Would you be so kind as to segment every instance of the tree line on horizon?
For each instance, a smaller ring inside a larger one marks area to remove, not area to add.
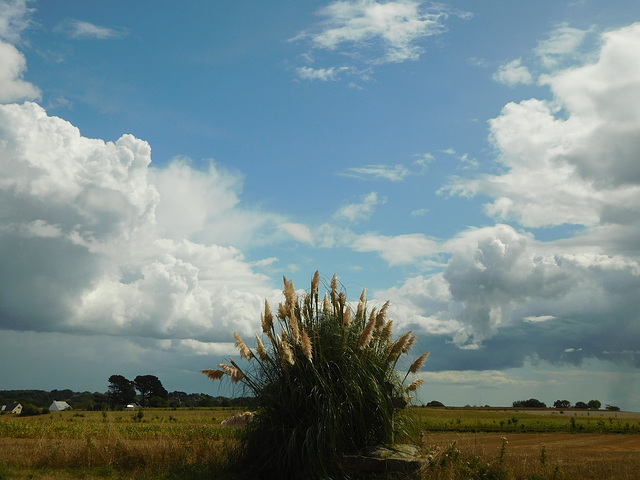
[[[128,403],[135,403],[148,407],[185,408],[212,407],[251,407],[255,402],[254,398],[247,397],[237,397],[213,396],[203,393],[188,393],[180,391],[172,391],[163,396],[166,391],[159,380],[155,389],[148,386],[155,385],[155,380],[150,379],[145,383],[139,382],[144,389],[144,400],[142,394],[137,394],[134,385],[133,396],[129,386],[135,383],[120,375],[113,375],[115,383],[110,383],[109,388],[113,387],[113,391],[99,392],[76,392],[69,389],[55,389],[50,391],[40,390],[0,390],[0,405],[9,404],[14,402],[21,403],[23,407],[32,406],[36,409],[26,409],[31,412],[48,413],[48,408],[54,400],[58,401],[64,400],[75,410],[95,411],[124,408]],[[569,400],[556,400],[551,408],[537,399],[533,399],[513,401],[512,408],[543,408],[598,410],[603,406],[599,400],[591,400],[587,402],[578,401],[573,406]],[[446,407],[442,402],[433,400],[427,403],[425,407]],[[611,411],[620,411],[618,406],[606,404],[605,409]],[[117,396],[118,389],[125,389],[125,396]],[[154,377],[149,375],[141,377]]]
[[[19,403],[23,406],[23,414],[29,415],[49,413],[48,409],[53,401],[66,401],[74,410],[89,411],[98,411],[110,409],[119,410],[127,404],[114,404],[113,409],[110,405],[109,392],[78,392],[68,389],[55,389],[50,391],[30,389],[22,390],[0,390],[0,405]],[[204,393],[188,393],[181,391],[172,391],[167,394],[165,408],[181,408],[244,407],[252,404],[252,399],[244,397],[231,398],[223,396],[214,396]],[[137,396],[136,400],[143,400]],[[147,407],[151,406],[147,400]]]
[[[560,409],[568,409],[570,408],[588,410],[598,410],[602,407],[602,403],[598,400],[589,400],[588,402],[578,401],[572,406],[570,400],[556,400],[553,405],[553,408]],[[547,405],[543,402],[542,402],[537,399],[533,398],[528,400],[519,400],[513,402],[512,406],[516,408],[547,408]],[[620,411],[619,407],[612,405],[606,404],[604,409],[612,411]]]

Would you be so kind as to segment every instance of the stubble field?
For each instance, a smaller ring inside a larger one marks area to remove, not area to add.
[[[220,422],[239,410],[217,408],[213,409],[147,409],[142,412],[63,412],[31,417],[0,416],[0,479],[40,479],[103,478],[172,479],[237,478],[238,474],[227,465],[237,438],[237,429],[221,426]],[[397,440],[418,443],[425,461],[420,478],[453,479],[638,479],[640,470],[640,414],[621,412],[554,410],[526,411],[507,409],[447,409],[413,408],[408,410],[407,435],[411,437]]]

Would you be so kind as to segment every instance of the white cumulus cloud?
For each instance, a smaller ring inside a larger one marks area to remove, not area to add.
[[[26,70],[26,60],[23,54],[16,49],[13,45],[0,40],[0,103],[7,103],[28,100],[32,100],[40,98],[41,94],[39,88],[24,80],[24,74]]]
[[[0,322],[3,329],[117,335],[210,342],[226,339],[231,331],[252,332],[263,300],[273,294],[267,278],[254,272],[237,248],[196,242],[170,234],[173,227],[182,235],[200,229],[207,212],[189,213],[189,205],[161,208],[164,202],[175,202],[178,195],[164,184],[162,169],[150,171],[151,153],[148,143],[126,134],[115,142],[84,138],[77,128],[62,119],[50,116],[35,103],[0,105],[0,252],[5,260],[0,273]],[[187,182],[193,186],[194,208],[207,197],[200,198],[198,192],[210,189],[212,197],[231,188],[224,183],[237,181],[213,171],[187,173],[185,164],[179,162],[166,167],[177,180],[175,188],[181,190]],[[234,208],[231,201],[219,206],[222,210]],[[186,220],[176,218],[182,206]]]
[[[506,105],[500,115],[490,122],[491,138],[499,154],[498,159],[506,169],[506,173],[456,180],[449,186],[452,191],[466,196],[484,192],[495,199],[485,206],[487,213],[500,219],[516,221],[525,226],[536,227],[558,225],[565,223],[592,226],[606,222],[630,223],[640,214],[637,199],[640,194],[640,163],[636,160],[640,147],[640,23],[624,28],[604,34],[599,57],[596,62],[574,67],[543,77],[543,82],[550,87],[554,95],[553,101],[531,99]]]
[[[499,67],[498,71],[493,75],[493,79],[498,82],[511,86],[522,84],[528,85],[533,83],[533,77],[528,68],[522,64],[522,59],[517,59]]]
[[[409,234],[394,236],[388,236],[373,234],[363,234],[352,240],[352,247],[355,251],[364,252],[376,252],[391,265],[400,265],[412,263],[425,257],[429,257],[439,251],[439,246],[437,242],[430,238],[422,234]]]

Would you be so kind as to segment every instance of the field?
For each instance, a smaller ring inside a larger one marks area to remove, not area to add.
[[[510,478],[539,480],[546,479],[595,479],[628,480],[640,478],[640,414],[624,412],[555,410],[517,411],[510,409],[451,409],[434,414],[430,411],[418,414],[418,423],[423,432],[421,441],[426,452],[433,459],[425,472],[424,478]]]
[[[148,409],[136,412],[63,412],[31,417],[0,416],[0,479],[63,479],[82,478],[97,479],[112,478],[163,479],[238,478],[228,464],[236,439],[237,429],[221,426],[219,422],[239,411],[227,408],[210,409]],[[569,410],[562,412],[553,410],[527,411],[508,409],[455,409],[411,408],[405,425],[407,438],[397,440],[418,442],[426,461],[421,478],[440,479],[474,478],[515,479],[635,479],[640,471],[640,414],[599,411],[580,412]]]

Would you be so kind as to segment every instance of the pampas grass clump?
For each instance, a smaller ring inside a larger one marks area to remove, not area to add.
[[[284,302],[279,304],[275,319],[268,301],[261,319],[263,338],[256,336],[255,355],[238,334],[234,334],[240,355],[248,361],[248,367],[243,370],[232,360],[215,370],[202,370],[208,377],[215,380],[228,376],[232,381],[244,384],[256,398],[259,407],[254,417],[242,434],[240,460],[255,478],[343,478],[342,459],[345,454],[361,452],[367,447],[391,443],[393,436],[394,397],[402,397],[420,386],[421,380],[404,387],[408,374],[417,372],[427,358],[426,353],[415,361],[402,379],[395,369],[399,358],[410,350],[416,338],[410,331],[393,341],[392,321],[387,318],[388,301],[380,310],[367,308],[366,290],[362,294],[354,315],[335,275],[323,299],[319,297],[320,278],[317,271],[313,278],[310,291],[298,296],[292,282],[284,278]]]

